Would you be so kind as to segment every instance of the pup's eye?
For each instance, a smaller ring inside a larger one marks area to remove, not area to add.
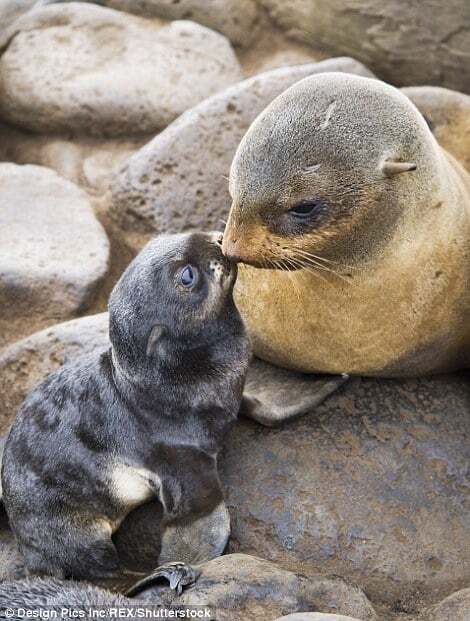
[[[316,215],[322,212],[324,208],[324,204],[320,201],[311,200],[313,201],[306,200],[298,203],[293,207],[289,210],[289,214],[299,220],[308,218],[314,215]]]
[[[183,268],[180,273],[180,281],[183,286],[189,288],[195,284],[197,280],[197,273],[196,269],[189,265]]]

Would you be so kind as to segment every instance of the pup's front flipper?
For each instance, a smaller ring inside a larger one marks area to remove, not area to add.
[[[160,566],[150,574],[135,584],[126,592],[126,596],[132,597],[141,592],[150,586],[163,579],[168,581],[170,588],[174,590],[180,595],[184,587],[194,583],[198,578],[200,574],[200,570],[193,566],[180,562],[174,562]]]
[[[254,358],[248,372],[240,414],[253,419],[266,426],[275,426],[296,418],[310,412],[349,379],[347,375],[331,376],[305,374],[284,369]]]

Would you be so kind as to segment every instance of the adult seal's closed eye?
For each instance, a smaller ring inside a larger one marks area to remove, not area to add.
[[[109,304],[111,349],[100,355],[93,355],[58,369],[28,396],[13,424],[4,450],[2,474],[5,508],[29,573],[104,582],[126,575],[112,538],[129,512],[153,500],[161,504],[160,520],[154,523],[158,544],[154,552],[155,564],[168,564],[158,570],[156,577],[166,577],[177,589],[195,578],[191,568],[171,561],[199,561],[221,555],[229,536],[229,522],[217,472],[217,456],[225,436],[236,419],[241,401],[245,375],[251,354],[249,341],[232,296],[237,270],[221,255],[221,234],[195,234],[161,237],[149,243],[129,266],[111,293]]]
[[[470,243],[470,178],[460,164],[439,146],[418,110],[400,91],[379,81],[345,74],[328,73],[304,79],[279,96],[255,121],[243,139],[234,158],[230,175],[230,189],[233,200],[222,247],[227,257],[242,263],[234,296],[253,338],[254,353],[267,361],[304,372],[342,373],[388,377],[413,376],[448,371],[470,365]]]

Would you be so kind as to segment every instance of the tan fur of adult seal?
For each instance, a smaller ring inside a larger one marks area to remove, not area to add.
[[[412,376],[467,367],[470,363],[470,177],[456,160],[439,146],[420,113],[400,91],[379,81],[343,74],[332,73],[308,77],[281,94],[255,121],[240,144],[231,168],[230,186],[233,202],[224,238],[224,251],[228,256],[254,266],[280,269],[256,269],[247,265],[240,271],[235,297],[252,335],[256,354],[267,361],[300,371],[386,376]],[[298,221],[298,206],[314,202],[311,222]]]

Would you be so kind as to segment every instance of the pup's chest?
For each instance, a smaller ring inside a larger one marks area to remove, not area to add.
[[[149,469],[142,467],[137,467],[119,463],[110,466],[108,475],[109,479],[110,493],[113,499],[121,506],[129,510],[149,500],[157,495],[161,485],[161,481],[159,475]]]

